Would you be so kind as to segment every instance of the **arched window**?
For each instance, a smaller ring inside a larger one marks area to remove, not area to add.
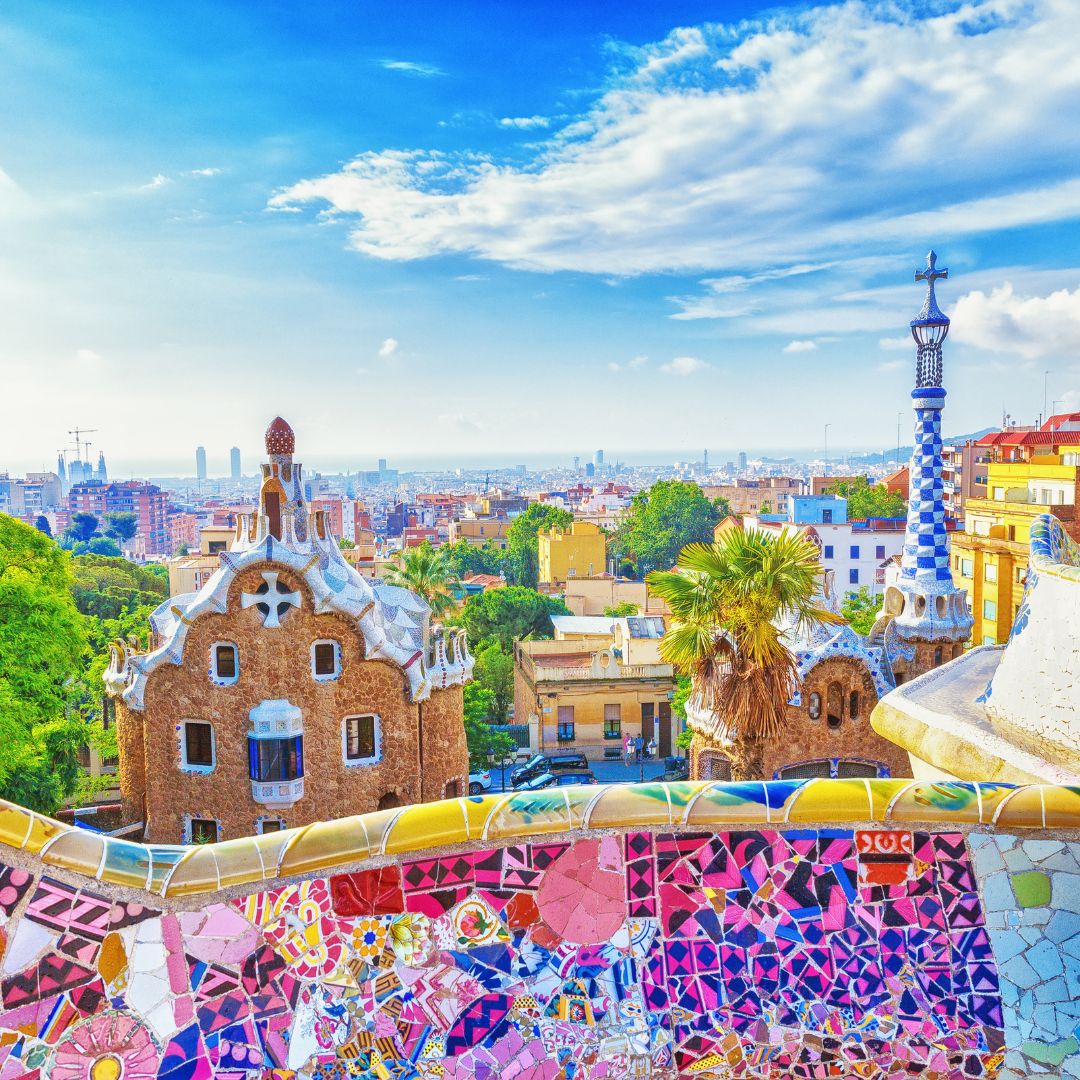
[[[401,799],[396,792],[386,792],[379,800],[377,806],[378,811],[398,807],[402,805]]]
[[[849,693],[848,706],[848,716],[853,721],[859,720],[860,699],[860,695],[857,690],[853,690]]]
[[[819,693],[815,692],[809,695],[808,710],[810,719],[816,720],[821,718],[821,697]]]
[[[833,729],[839,728],[843,721],[843,690],[839,682],[834,682],[829,685],[827,692],[827,722],[829,727]]]
[[[935,648],[934,655],[934,666],[940,666],[942,662],[943,658],[943,651],[940,646]]]

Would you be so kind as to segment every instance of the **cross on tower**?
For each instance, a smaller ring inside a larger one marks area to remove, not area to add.
[[[926,269],[915,271],[915,282],[927,281],[929,292],[932,302],[932,306],[936,308],[935,283],[937,279],[947,279],[949,274],[948,268],[936,269],[937,254],[931,249],[926,258]]]
[[[253,593],[244,592],[241,596],[241,608],[246,609],[253,606],[263,615],[263,625],[267,628],[277,628],[281,625],[280,620],[288,611],[290,607],[300,607],[302,602],[301,594],[290,590],[278,581],[278,573],[271,571],[262,572],[263,582]]]

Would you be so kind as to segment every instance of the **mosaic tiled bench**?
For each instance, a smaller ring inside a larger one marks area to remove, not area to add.
[[[300,830],[187,849],[134,844],[71,828],[8,804],[0,804],[0,917],[4,947],[0,1041],[0,1080],[39,1076],[57,1080],[286,1080],[290,1077],[469,1077],[478,1080],[586,1080],[623,1077],[997,1078],[1080,1076],[1080,789],[880,780],[818,780],[794,783],[597,786],[461,799],[322,823]]]

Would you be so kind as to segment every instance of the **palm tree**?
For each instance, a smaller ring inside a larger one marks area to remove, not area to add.
[[[405,552],[399,566],[387,568],[384,573],[384,580],[389,584],[405,588],[418,595],[428,603],[433,616],[440,617],[455,606],[453,591],[458,584],[452,564],[444,554],[426,542],[420,546]]]
[[[840,622],[841,617],[819,605],[823,571],[817,547],[795,530],[773,534],[739,528],[728,530],[716,544],[691,544],[681,551],[674,571],[653,572],[647,579],[653,591],[668,603],[674,623],[660,643],[661,657],[694,679],[693,700],[717,718],[713,737],[726,740],[734,779],[761,779],[766,742],[782,732],[788,702],[796,687],[796,664],[784,641],[785,629],[807,629],[816,624]]]

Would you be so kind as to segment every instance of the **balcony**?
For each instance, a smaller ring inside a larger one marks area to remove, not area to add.
[[[258,803],[268,806],[291,806],[304,796],[304,777],[302,776],[290,781],[251,781],[252,798]]]
[[[666,664],[622,665],[577,665],[573,666],[535,665],[530,661],[524,665],[534,683],[594,680],[629,679],[673,679],[674,671],[672,665]]]

